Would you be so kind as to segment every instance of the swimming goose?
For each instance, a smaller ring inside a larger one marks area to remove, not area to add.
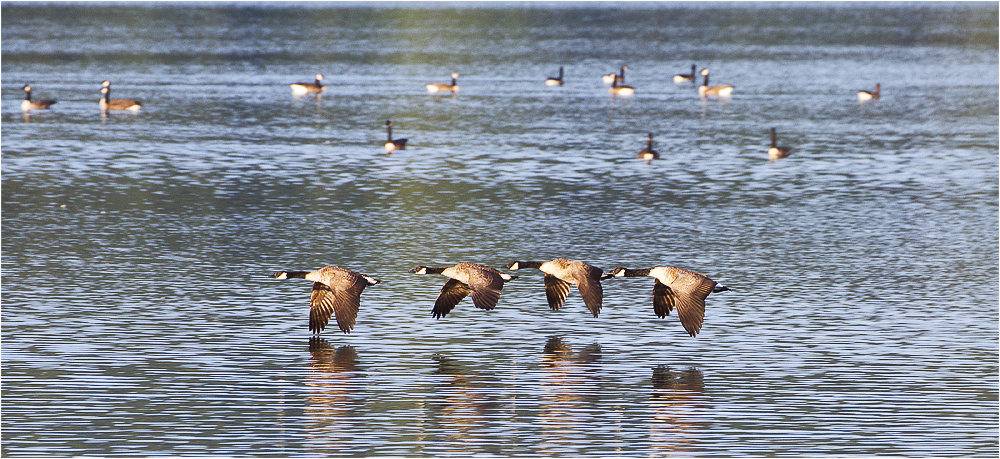
[[[524,268],[533,268],[541,270],[545,274],[544,278],[547,301],[551,310],[559,310],[566,300],[571,285],[576,285],[588,308],[594,317],[598,317],[602,306],[603,292],[600,280],[611,276],[604,274],[602,270],[580,261],[559,258],[546,262],[531,261],[527,262],[512,261],[505,267],[510,270],[516,270]]]
[[[314,83],[296,83],[290,84],[291,91],[293,95],[299,95],[325,93],[326,89],[321,83],[324,78],[323,74],[316,74]]]
[[[703,324],[705,309],[705,299],[710,293],[730,290],[726,287],[718,284],[703,274],[671,266],[659,266],[653,268],[633,270],[620,267],[615,269],[611,274],[616,277],[634,277],[649,276],[655,279],[653,291],[653,301],[654,311],[659,318],[665,318],[675,306],[682,324],[691,337],[696,336]]]
[[[450,84],[436,83],[427,84],[426,87],[429,93],[447,92],[456,93],[459,91],[459,87],[457,84],[457,79],[459,75],[456,71],[450,75],[452,79]]]
[[[648,164],[655,159],[659,159],[659,153],[652,149],[653,143],[653,134],[649,132],[647,140],[647,147],[641,151],[637,154],[637,158],[646,160]]]
[[[58,101],[54,100],[31,100],[31,92],[32,88],[28,83],[22,87],[25,93],[25,98],[21,104],[22,111],[28,112],[32,110],[38,110],[47,109]]]
[[[366,287],[380,283],[380,281],[369,276],[350,270],[334,266],[327,266],[315,271],[310,272],[302,271],[279,271],[273,274],[272,278],[278,279],[301,278],[313,281],[313,288],[310,303],[310,310],[309,329],[315,334],[319,334],[326,326],[331,316],[334,314],[339,327],[345,334],[351,332],[355,324],[360,304],[360,295]]]
[[[436,319],[443,317],[448,313],[463,299],[471,293],[474,304],[477,308],[491,310],[495,308],[499,299],[504,283],[517,278],[500,272],[493,268],[482,265],[464,262],[448,268],[432,268],[424,266],[417,266],[408,272],[416,274],[440,274],[450,278],[443,287],[435,303],[432,313]]]
[[[123,99],[110,99],[110,82],[105,80],[100,91],[103,96],[99,101],[99,106],[102,112],[111,111],[124,111],[139,112],[142,106],[141,102],[135,100]]]
[[[776,131],[775,127],[770,129],[771,141],[771,146],[768,152],[768,155],[771,161],[775,161],[778,159],[788,157],[791,153],[791,149],[786,146],[778,146],[776,139]]]
[[[876,100],[880,99],[880,83],[877,83],[874,91],[868,92],[870,91],[858,91],[857,96],[859,101]]]
[[[695,82],[697,74],[696,73],[696,65],[692,64],[691,70],[691,74],[677,74],[673,76],[674,83]]]
[[[563,66],[559,67],[559,72],[558,77],[549,77],[545,82],[546,86],[560,86],[564,84],[563,77]]]
[[[388,154],[396,150],[405,150],[408,139],[406,138],[393,140],[392,135],[392,124],[391,120],[386,120],[387,136],[387,140],[384,146]]]
[[[699,95],[703,97],[710,96],[729,97],[733,91],[733,86],[727,85],[723,85],[709,86],[709,69],[705,68],[700,72],[704,77],[704,83],[698,88]]]
[[[619,76],[612,82],[612,86],[610,89],[611,94],[615,95],[619,95],[628,96],[633,95],[635,91],[633,87],[624,85],[625,77],[625,72],[628,68],[627,66],[623,66],[620,71]]]

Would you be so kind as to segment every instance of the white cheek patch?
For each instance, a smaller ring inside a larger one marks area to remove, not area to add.
[[[362,279],[363,278],[370,284],[377,284],[381,282],[367,275],[362,275]]]

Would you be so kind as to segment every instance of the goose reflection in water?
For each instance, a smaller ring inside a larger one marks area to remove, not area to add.
[[[437,363],[431,397],[426,397],[420,404],[426,416],[421,420],[422,429],[417,441],[434,445],[434,455],[439,456],[445,453],[471,456],[476,450],[470,446],[477,439],[482,438],[485,421],[491,419],[515,417],[514,404],[504,401],[501,394],[489,389],[495,387],[496,376],[492,374],[484,374],[466,363],[441,354],[435,354],[431,357]],[[480,445],[486,449],[486,453],[498,455],[503,452],[504,444]]]
[[[677,371],[668,366],[660,365],[652,369],[652,392],[649,399],[650,409],[654,413],[649,424],[650,437],[655,448],[666,454],[695,450],[692,443],[698,438],[697,434],[708,428],[704,422],[697,421],[699,414],[711,410],[704,402],[704,378],[702,372],[695,368]]]
[[[309,351],[311,355],[309,363],[313,370],[326,373],[356,372],[359,369],[356,350],[351,346],[343,346],[335,348],[324,338],[313,336],[309,342]]]
[[[310,451],[322,455],[332,454],[351,447],[351,439],[343,437],[340,429],[346,428],[343,424],[336,426],[332,425],[331,420],[336,419],[353,424],[348,430],[363,429],[363,421],[355,422],[352,415],[366,402],[359,394],[363,387],[365,379],[359,371],[358,355],[352,346],[342,346],[335,348],[325,339],[313,336],[309,342],[309,351],[311,355],[308,364],[311,371],[305,382],[308,392],[303,409],[305,416],[310,422],[308,440]],[[329,439],[340,439],[333,442]]]
[[[601,358],[601,348],[599,344],[595,343],[587,346],[577,354],[573,354],[572,350],[559,335],[549,337],[543,350],[543,354],[542,361],[549,367],[557,366],[569,363],[591,363],[595,362]]]

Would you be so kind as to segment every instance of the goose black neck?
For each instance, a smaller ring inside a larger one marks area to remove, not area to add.
[[[451,82],[451,86],[455,86],[457,83],[457,79],[456,77],[452,77]]]
[[[25,100],[30,101],[31,99],[31,93],[30,89],[25,91]]]
[[[646,269],[638,269],[634,270],[630,269],[624,269],[624,277],[639,277],[648,276],[652,268],[648,268]]]
[[[392,127],[391,123],[387,123],[387,140],[390,142],[392,142]]]
[[[286,278],[305,278],[308,273],[309,275],[309,272],[305,271],[286,271]]]
[[[562,80],[563,76],[563,70],[564,70],[562,66],[559,69],[558,79],[561,80]]]
[[[539,269],[544,262],[536,261],[528,261],[524,262],[519,262],[519,269],[528,268],[530,268]]]
[[[706,86],[706,88],[709,84],[709,76],[710,75],[706,74],[704,80],[703,86]]]
[[[429,274],[442,274],[446,268],[439,267],[437,268],[432,268],[428,267],[427,269],[426,267],[426,273]]]
[[[318,87],[322,87],[321,81],[318,77],[315,81],[315,85]]]
[[[770,132],[771,138],[771,146],[772,148],[776,148],[776,130],[775,128],[771,128]]]
[[[692,78],[694,78],[696,75],[696,65],[694,64],[692,64],[692,68],[691,73]]]
[[[647,144],[647,148],[651,150],[652,150],[653,144],[653,134],[651,133],[648,134]]]

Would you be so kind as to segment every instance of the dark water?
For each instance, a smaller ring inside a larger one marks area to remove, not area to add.
[[[435,4],[183,5],[4,4],[2,8],[2,454],[7,455],[546,455],[875,455],[996,457],[998,450],[998,21],[997,4]],[[468,299],[441,321],[429,314],[444,277],[406,274],[416,264],[447,266],[465,260],[500,267],[509,260],[578,258],[604,268],[676,265],[703,272],[733,289],[709,297],[705,327],[690,339],[674,316],[657,320],[650,309],[652,280],[607,280],[602,317],[591,318],[575,290],[559,313],[547,310],[539,271],[520,271],[492,312],[476,310]],[[382,279],[364,293],[357,326],[350,336],[331,329],[311,340],[307,325],[309,282],[267,279],[275,269],[308,270],[331,263]],[[694,62],[712,69],[712,81],[737,87],[729,100],[700,100],[693,87],[670,81]],[[141,114],[101,116],[97,108],[99,82],[111,78],[116,96],[143,100]],[[624,64],[636,96],[612,99],[598,77]],[[58,98],[54,109],[24,117],[19,108],[23,83],[33,84],[36,98]],[[292,99],[287,84],[325,73],[326,95]],[[459,96],[427,96],[424,83],[446,81],[451,71],[461,72]],[[411,144],[388,158],[381,148],[386,118]],[[787,160],[767,162],[770,126],[795,150]],[[663,158],[648,165],[634,157],[652,131]],[[882,99],[859,104],[854,93],[882,84]],[[548,89],[541,82],[566,67],[566,86]]]

